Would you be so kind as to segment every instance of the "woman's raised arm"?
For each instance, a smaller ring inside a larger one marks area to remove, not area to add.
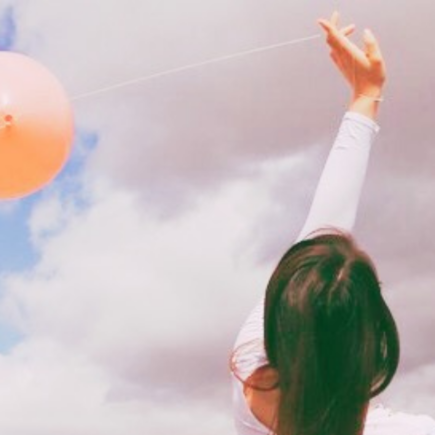
[[[339,70],[352,87],[352,97],[348,110],[344,116],[339,131],[324,168],[305,224],[297,239],[298,242],[313,232],[322,228],[334,227],[350,232],[353,227],[368,163],[372,143],[380,128],[375,121],[386,77],[386,67],[378,44],[372,32],[365,30],[364,35],[365,50],[363,51],[347,38],[356,29],[353,24],[338,30],[338,12],[334,12],[330,22],[321,18],[318,23],[326,30],[328,44],[331,48],[330,55]]]
[[[353,91],[349,107],[343,118],[337,137],[330,152],[323,171],[305,224],[296,241],[300,241],[314,231],[328,226],[351,231],[353,227],[366,171],[371,146],[379,128],[375,120],[377,114],[379,102],[386,74],[385,67],[378,45],[372,34],[365,34],[365,53],[346,38],[356,29],[352,24],[338,31],[338,13],[334,13],[330,22],[323,20],[318,21],[326,31],[328,43],[331,47],[331,56],[340,71],[350,83]],[[254,339],[263,339],[263,325],[264,297],[262,297],[246,320],[237,337],[235,347]]]

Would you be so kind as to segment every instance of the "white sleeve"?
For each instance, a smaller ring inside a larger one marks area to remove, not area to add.
[[[313,231],[323,228],[334,227],[350,232],[353,228],[367,168],[371,147],[375,137],[380,129],[379,125],[371,119],[361,114],[354,112],[346,112],[341,123],[340,128],[325,165],[306,221],[296,241],[297,242],[303,239]]]
[[[380,128],[376,122],[362,114],[348,111],[344,116],[338,134],[330,152],[318,184],[308,216],[304,226],[296,241],[297,242],[308,236],[311,232],[322,228],[333,227],[350,232],[353,228],[366,172],[371,146]]]
[[[313,231],[321,228],[332,227],[351,231],[353,227],[368,163],[371,146],[376,135],[380,129],[376,122],[358,113],[347,111],[343,117],[338,134],[330,152],[323,171],[305,224],[296,242],[300,241]],[[264,295],[254,308],[242,327],[238,335],[235,347],[254,339],[263,339],[263,321]]]

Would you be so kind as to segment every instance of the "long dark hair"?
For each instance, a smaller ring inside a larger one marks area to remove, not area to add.
[[[295,244],[286,252],[276,268],[267,286],[264,315],[264,345],[269,364],[277,373],[278,382],[270,388],[281,389],[275,428],[277,435],[358,435],[363,431],[369,399],[378,395],[389,385],[397,370],[400,356],[399,334],[393,317],[381,294],[380,282],[374,265],[366,253],[359,248],[350,234],[329,230],[328,234],[322,233]]]

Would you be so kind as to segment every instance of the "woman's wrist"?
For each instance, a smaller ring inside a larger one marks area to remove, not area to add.
[[[352,98],[348,110],[354,112],[359,113],[373,120],[376,120],[378,113],[380,104],[382,99],[382,95],[381,90],[376,90],[378,91],[356,93]]]

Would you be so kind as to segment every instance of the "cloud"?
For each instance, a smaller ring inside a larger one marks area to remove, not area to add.
[[[149,431],[160,427],[163,434],[177,428],[188,433],[199,411],[209,418],[195,428],[216,434],[219,428],[232,432],[227,358],[238,328],[251,307],[264,290],[271,270],[287,243],[278,233],[287,225],[288,241],[295,238],[304,214],[302,208],[293,219],[284,200],[286,187],[298,181],[302,193],[312,188],[302,174],[310,170],[310,160],[299,154],[253,167],[238,179],[227,182],[211,196],[200,197],[194,205],[180,216],[162,219],[149,212],[138,194],[115,186],[101,179],[85,186],[90,200],[88,208],[78,208],[54,192],[36,206],[29,223],[32,237],[41,255],[40,262],[28,274],[11,275],[3,281],[5,296],[0,307],[1,316],[26,335],[21,344],[4,357],[0,371],[6,391],[14,391],[16,408],[10,408],[13,417],[22,400],[31,417],[16,427],[17,433],[56,433],[67,426],[72,434],[93,426],[95,433],[119,433],[127,427]],[[403,282],[401,287],[390,288],[386,296],[400,325],[405,326],[408,333],[402,336],[407,364],[381,399],[394,407],[410,404],[394,400],[394,394],[405,395],[411,382],[421,381],[418,396],[426,401],[412,401],[415,412],[429,412],[431,384],[424,381],[420,365],[434,358],[425,344],[430,340],[430,310],[425,314],[418,302],[430,298],[429,287],[432,277],[428,275],[426,280]],[[74,423],[79,412],[86,417],[79,423]],[[57,416],[52,422],[48,417],[54,408]],[[39,392],[38,382],[43,382],[47,387]],[[417,316],[408,316],[410,310],[421,313]],[[303,195],[290,200],[296,205]],[[27,389],[34,391],[30,396],[23,397]],[[270,252],[265,256],[263,246],[269,246]],[[12,418],[2,425],[16,424]],[[276,233],[268,230],[275,226],[279,227]],[[413,292],[406,291],[412,282]],[[17,379],[28,379],[22,385]],[[53,409],[51,400],[58,401]]]
[[[199,190],[212,190],[228,177],[237,176],[245,164],[287,153],[289,149],[301,150],[306,141],[313,142],[326,133],[328,107],[319,105],[318,130],[307,125],[307,115],[314,104],[303,87],[289,87],[289,83],[297,83],[308,71],[312,71],[312,88],[316,73],[325,59],[318,55],[323,50],[318,41],[306,43],[313,49],[307,50],[304,45],[297,45],[148,82],[99,96],[74,102],[77,123],[83,127],[94,129],[101,133],[99,146],[89,163],[93,172],[113,179],[119,184],[142,193],[143,198],[153,207],[161,207],[165,214],[186,208]],[[181,7],[175,2],[101,2],[75,2],[73,8],[47,2],[18,1],[19,30],[17,48],[31,54],[51,68],[73,95],[163,70],[247,49],[310,35],[317,31],[313,18],[294,19],[294,11],[303,4],[295,1],[291,8],[286,2],[278,2],[278,9],[266,7],[260,2],[214,2],[206,4],[192,0]],[[282,14],[278,28],[270,28],[263,19],[266,15],[275,20]],[[328,92],[322,95],[320,88],[315,91],[324,102]],[[289,28],[284,16],[291,18],[293,25]]]
[[[435,408],[435,402],[433,392],[435,389],[435,368],[434,364],[422,364],[413,370],[396,377],[388,388],[387,392],[383,394],[383,398],[388,405],[397,412],[405,412],[411,414],[424,414],[433,417],[433,411]],[[405,395],[404,392],[410,392]]]
[[[96,434],[120,434],[126,431],[137,432],[168,433],[178,430],[199,435],[203,431],[216,435],[224,430],[231,434],[231,424],[223,412],[203,403],[196,403],[196,410],[205,418],[198,420],[197,415],[182,401],[175,403],[166,403],[164,408],[151,401],[109,397],[110,389],[113,379],[105,370],[94,364],[85,356],[66,346],[46,340],[31,340],[14,349],[13,353],[7,357],[0,358],[0,376],[3,386],[0,395],[0,400],[4,411],[0,417],[0,425],[5,432],[16,435],[36,435],[61,433],[70,434],[85,433],[90,430]]]
[[[73,177],[81,188],[68,190],[65,178],[37,200],[29,224],[31,241],[41,258],[32,269],[3,277],[4,296],[0,306],[1,318],[25,336],[20,344],[0,359],[0,377],[2,381],[0,427],[7,434],[77,434],[92,429],[92,434],[145,433],[232,433],[226,360],[238,327],[266,285],[271,268],[302,226],[323,162],[348,101],[348,93],[318,40],[192,71],[74,102],[77,127],[93,144],[77,151],[87,161]],[[382,129],[374,149],[356,233],[378,264],[385,284],[385,294],[401,329],[403,346],[402,369],[384,396],[408,412],[432,412],[433,400],[430,310],[434,277],[431,264],[435,246],[430,234],[434,208],[431,201],[434,180],[430,93],[434,73],[424,25],[408,26],[409,22],[422,23],[434,14],[428,2],[417,2],[412,11],[405,5],[386,1],[375,17],[372,2],[344,5],[347,17],[356,17],[359,26],[369,23],[377,30],[389,61],[390,85],[380,120]],[[315,33],[314,19],[329,12],[329,4],[276,1],[273,6],[260,1],[183,2],[133,1],[53,2],[49,0],[18,0],[13,4],[16,27],[14,47],[42,61],[61,79],[71,96],[162,70]],[[404,36],[404,25],[413,37]]]
[[[152,411],[161,416],[156,421],[168,428],[167,417],[181,425],[192,424],[197,406],[211,416],[206,428],[230,427],[228,358],[232,343],[243,317],[263,291],[271,265],[257,263],[256,242],[252,237],[253,222],[269,204],[270,190],[280,176],[301,163],[297,158],[290,157],[277,166],[269,163],[252,170],[251,174],[222,186],[213,197],[201,197],[190,210],[181,217],[163,220],[149,213],[137,195],[104,182],[86,186],[92,200],[88,208],[78,208],[60,195],[48,196],[36,206],[29,222],[32,238],[41,256],[38,264],[26,273],[10,275],[3,279],[4,296],[1,303],[1,317],[25,335],[22,343],[3,358],[4,376],[16,396],[17,406],[28,387],[34,392],[28,400],[41,402],[35,409],[39,411],[38,424],[29,417],[32,426],[50,433],[69,423],[74,427],[71,410],[82,411],[75,398],[89,393],[96,403],[79,405],[86,407],[87,422],[103,433],[106,425],[94,423],[99,418],[127,424],[123,412],[135,413],[136,406],[148,416]],[[44,421],[50,401],[61,397],[57,419],[52,426]],[[16,390],[15,379],[27,373],[33,380]],[[144,419],[136,423],[144,430],[152,430],[152,420]],[[48,387],[42,395],[32,381],[47,382]],[[15,360],[24,351],[24,365]],[[52,366],[63,367],[59,378]],[[16,377],[7,375],[10,367],[17,372]],[[75,377],[74,373],[83,371],[83,378]],[[114,419],[106,415],[113,407]],[[68,381],[62,378],[73,372]],[[92,379],[88,386],[87,372]],[[27,427],[24,423],[21,430],[25,433]]]
[[[338,108],[345,109],[349,96],[341,78],[330,63],[322,39],[312,41],[178,74],[74,102],[77,124],[96,130],[101,134],[99,146],[89,163],[93,172],[112,179],[124,187],[141,192],[143,199],[166,214],[184,210],[198,191],[211,191],[229,177],[237,177],[245,164],[283,155],[290,150],[297,151],[330,137],[339,121]],[[191,0],[181,7],[177,2],[139,1],[130,0],[121,4],[115,1],[95,2],[76,1],[70,9],[63,3],[21,0],[16,2],[17,30],[16,46],[44,62],[57,74],[72,96],[153,73],[226,54],[319,33],[314,19],[329,12],[330,6],[317,1],[309,6],[300,1],[287,2],[279,1],[272,7],[259,1],[222,2],[202,2]],[[422,89],[430,89],[435,74],[425,33],[417,26],[410,26],[413,38],[405,37],[391,19],[409,15],[408,6],[386,1],[376,18],[372,16],[370,3],[343,5],[343,20],[354,19],[359,28],[370,24],[378,32],[388,62],[390,75],[387,87],[387,103],[381,108],[382,142],[377,168],[384,173],[425,174],[432,177],[433,146],[430,131],[430,96]],[[432,13],[432,6],[425,2],[417,2],[414,10],[416,22]]]

